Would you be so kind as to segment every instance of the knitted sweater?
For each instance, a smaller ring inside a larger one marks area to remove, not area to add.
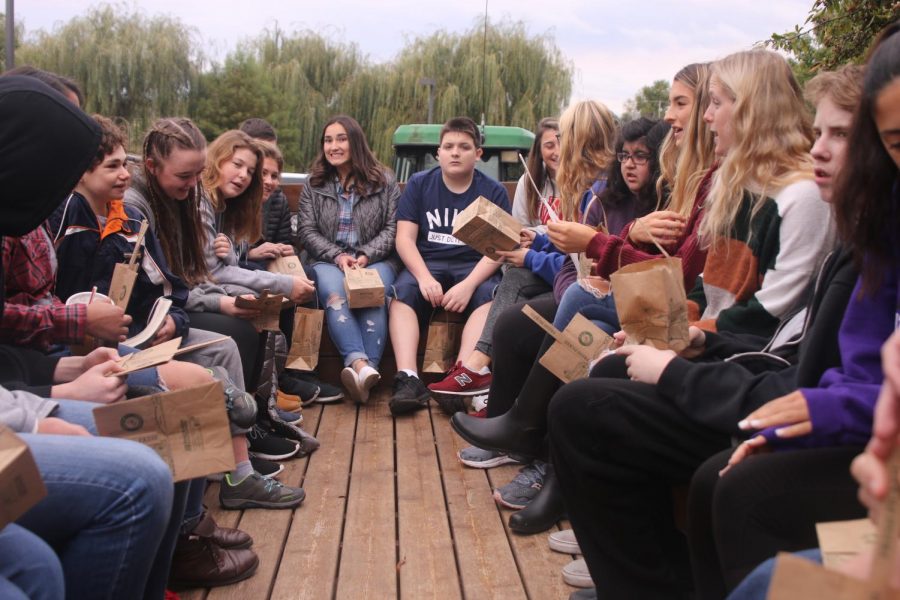
[[[771,335],[781,319],[799,305],[808,284],[835,243],[835,235],[830,207],[822,201],[818,188],[812,180],[803,180],[787,186],[772,197],[767,197],[755,214],[751,214],[754,198],[746,191],[735,222],[726,239],[714,243],[708,252],[703,272],[688,297],[689,318],[703,329]]]
[[[233,252],[224,258],[220,258],[215,255],[213,243],[219,230],[215,213],[209,199],[204,196],[201,203],[201,213],[207,241],[205,257],[210,273],[210,280],[191,289],[186,306],[187,311],[206,312],[218,312],[222,295],[260,294],[266,288],[273,294],[290,295],[293,285],[293,276],[259,270],[249,270],[238,266],[238,256],[232,243]]]

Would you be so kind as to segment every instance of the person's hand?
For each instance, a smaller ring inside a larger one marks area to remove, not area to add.
[[[429,276],[428,278],[418,282],[420,291],[425,298],[435,307],[442,305],[444,294],[441,284],[435,279]]]
[[[315,292],[314,284],[307,278],[299,276],[293,276],[293,284],[289,299],[297,304],[302,304],[308,302],[313,296]]]
[[[113,348],[99,347],[89,353],[82,358],[81,368],[82,372],[86,371],[100,364],[110,361],[117,361],[120,357],[116,349]]]
[[[296,254],[296,251],[293,245],[287,244],[276,244],[281,256],[292,256]]]
[[[895,446],[900,432],[900,330],[891,335],[882,347],[882,368],[884,375],[884,382],[875,408],[873,426],[873,435],[866,450],[872,452],[883,460],[887,460]]]
[[[693,359],[703,354],[705,350],[706,335],[703,330],[695,326],[689,326],[689,345],[678,354],[685,359]]]
[[[719,477],[724,476],[728,471],[751,455],[771,451],[771,447],[767,445],[767,439],[761,435],[757,435],[745,441],[738,446],[731,455],[727,464],[724,468],[719,471]]]
[[[104,302],[94,302],[86,306],[87,315],[86,320],[86,333],[100,339],[115,342],[121,342],[127,338],[128,328],[132,321],[132,317],[126,314],[123,309],[112,304]]]
[[[268,242],[264,242],[264,243],[256,247],[249,249],[247,255],[250,260],[268,260],[273,259],[282,255],[281,248],[276,244]],[[220,256],[217,252],[217,256],[224,257],[225,255]]]
[[[548,235],[550,240],[556,248],[565,253],[578,252],[584,252],[593,238],[597,234],[597,230],[590,226],[574,222],[561,221],[548,223]]]
[[[858,497],[860,501],[869,511],[869,518],[877,523],[883,508],[883,502],[887,495],[890,482],[890,476],[886,462],[867,450],[856,457],[851,465],[851,473],[859,484]]]
[[[444,309],[450,312],[462,313],[468,305],[475,290],[464,280],[458,283],[449,289],[443,296],[441,303]]]
[[[662,373],[671,360],[676,357],[675,352],[670,350],[660,350],[646,345],[626,345],[616,349],[616,354],[626,357],[627,373],[631,380],[653,385],[657,384]]]
[[[127,388],[126,378],[119,376],[107,376],[108,373],[117,373],[123,369],[114,361],[108,361],[90,368],[71,382],[51,387],[51,397],[56,398],[91,401],[106,404],[116,402],[124,399]]]
[[[213,243],[214,254],[219,258],[225,258],[233,253],[231,242],[227,236],[221,233],[219,233],[214,240]]]
[[[364,268],[369,264],[369,260],[368,256],[364,255],[359,255],[357,259],[357,264],[360,268]]]
[[[613,343],[611,349],[615,350],[624,346],[627,338],[627,334],[623,331],[619,330],[613,334]]]
[[[738,427],[743,431],[775,428],[774,433],[777,437],[786,439],[809,434],[812,430],[807,401],[800,391],[795,391],[765,404],[738,423]],[[741,443],[732,454],[725,468],[720,471],[720,476],[751,455],[772,449],[764,435],[757,435]]]
[[[243,319],[248,320],[252,319],[258,316],[260,312],[258,309],[246,308],[239,307],[235,305],[235,297],[224,295],[220,297],[219,312],[226,315]],[[255,297],[251,295],[242,296],[251,300]]]
[[[62,419],[54,417],[49,417],[38,420],[36,433],[41,434],[61,435],[82,436],[92,436],[87,429],[80,425],[70,423]]]
[[[669,244],[677,241],[683,234],[686,222],[683,216],[676,212],[664,210],[651,213],[635,220],[629,231],[629,238],[636,242],[648,244],[652,244],[654,239],[661,244]]]
[[[151,343],[151,347],[170,340],[174,338],[176,331],[176,326],[174,320],[171,315],[168,315]]]
[[[357,259],[347,254],[341,254],[336,257],[334,262],[341,271],[345,271],[349,268],[351,268],[358,263]]]
[[[497,250],[497,255],[501,256],[502,262],[509,264],[515,267],[523,267],[524,265],[525,257],[528,251],[528,248],[520,248],[509,251],[505,251]]]
[[[536,236],[536,232],[533,230],[528,228],[524,228],[520,230],[520,248],[530,248]]]
[[[808,435],[813,429],[806,399],[800,391],[796,391],[768,402],[758,409],[749,414],[746,418],[738,423],[738,427],[743,431],[760,430],[775,427],[775,435],[780,438],[790,438]]]

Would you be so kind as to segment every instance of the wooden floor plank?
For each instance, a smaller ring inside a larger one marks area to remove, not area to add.
[[[396,548],[395,477],[393,422],[384,396],[375,396],[361,413],[357,425],[344,536],[338,575],[336,599],[341,600],[383,599],[397,597]]]
[[[296,512],[288,533],[271,598],[279,600],[297,599],[312,600],[332,598],[339,555],[357,413],[356,408],[350,402],[327,407],[320,421],[317,436],[322,445],[312,458],[303,483],[307,498],[302,508]]]
[[[400,417],[396,421],[397,467],[397,501],[398,507],[400,572],[400,598],[410,599],[433,598],[447,599],[460,598],[459,580],[433,433],[429,411],[420,411],[412,415]]]
[[[285,532],[289,530],[296,510],[277,510],[251,509],[243,511],[239,523],[239,528],[251,535],[254,540],[253,549],[259,558],[259,566],[254,576],[237,584],[213,589],[206,598],[210,600],[244,600],[248,598],[259,599],[267,598],[281,557],[285,542]],[[317,460],[318,449],[312,456],[294,459],[284,462],[285,468],[276,478],[287,485],[302,486],[308,463],[313,459]],[[316,405],[304,411],[303,427],[307,432],[316,433],[323,410],[321,405]],[[304,509],[302,504],[299,510]]]
[[[520,535],[508,530],[508,518],[514,511],[504,508],[501,511],[504,525],[507,529],[510,547],[511,547],[529,598],[536,599],[566,598],[577,589],[565,583],[562,578],[562,568],[573,560],[572,556],[549,551],[548,538],[550,531],[533,535]],[[489,480],[494,488],[504,485],[512,479],[521,467],[520,465],[505,465],[489,471]],[[553,527],[551,531],[556,531],[559,527]]]
[[[497,509],[492,497],[492,490],[484,470],[465,467],[458,462],[456,455],[458,450],[468,445],[452,431],[445,416],[434,413],[434,428],[442,469],[442,474],[455,541],[464,596],[467,600],[520,599],[525,597],[525,591]]]

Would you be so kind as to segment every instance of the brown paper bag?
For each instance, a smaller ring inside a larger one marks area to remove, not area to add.
[[[878,526],[869,580],[861,580],[826,568],[812,562],[790,554],[779,553],[769,590],[767,600],[900,600],[900,591],[889,588],[889,581],[893,570],[897,544],[897,537],[900,532],[900,484],[897,476],[900,463],[900,451],[895,450],[888,463],[888,469],[890,485]]]
[[[621,328],[626,334],[626,344],[645,344],[661,349],[669,349],[679,352],[689,345],[687,304],[683,281],[681,258],[669,257],[640,262],[625,266],[611,275],[610,280]]]
[[[278,273],[303,277],[306,278],[305,272],[302,266],[300,258],[294,255],[276,257],[268,263],[268,271]]]
[[[132,268],[128,263],[117,263],[114,268],[110,284],[109,295],[115,305],[127,311],[127,309],[135,282],[138,275],[136,267]]]
[[[168,465],[176,482],[234,469],[235,465],[231,436],[221,382],[214,381],[199,386],[142,397],[94,408],[94,416],[99,435],[133,440],[147,445],[159,454]]]
[[[354,308],[377,307],[384,305],[385,297],[385,287],[377,270],[354,267],[344,270],[345,277],[344,285],[349,307]]]
[[[260,311],[258,315],[250,321],[258,331],[280,331],[279,321],[281,311],[291,303],[282,294],[270,295],[269,290],[264,289],[260,295],[256,298],[249,298],[241,296],[235,297],[235,306],[242,308],[255,309]]]
[[[846,521],[816,523],[816,530],[824,566],[834,568],[848,561],[874,545],[877,535],[876,527],[870,519],[857,519]]]
[[[286,363],[286,368],[304,371],[310,371],[315,369],[318,363],[324,317],[324,310],[297,307],[295,310],[292,340]]]
[[[496,250],[513,250],[519,245],[522,226],[515,218],[498,206],[480,195],[476,200],[455,217],[452,235],[482,254],[496,260],[500,258]]]
[[[536,323],[556,340],[538,362],[563,382],[566,383],[589,376],[590,362],[598,357],[611,346],[613,338],[582,315],[577,313],[561,333],[549,322],[544,319],[528,305],[523,305],[522,312]]]
[[[428,373],[445,373],[451,369],[455,363],[461,339],[464,324],[451,321],[445,313],[443,316],[432,317],[428,330],[424,354],[422,371]]]
[[[40,473],[28,446],[11,430],[0,424],[0,530],[9,523],[14,521],[45,496],[47,492]]]

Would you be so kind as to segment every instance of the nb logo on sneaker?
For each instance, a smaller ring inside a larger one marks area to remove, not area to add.
[[[464,387],[468,384],[473,382],[471,378],[466,374],[462,374],[454,377],[454,379],[460,387]]]

